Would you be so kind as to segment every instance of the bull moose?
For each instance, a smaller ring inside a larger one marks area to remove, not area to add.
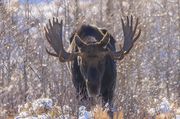
[[[61,19],[60,23],[57,18],[53,18],[53,20],[49,20],[49,24],[46,25],[45,30],[45,35],[47,40],[52,48],[54,49],[55,53],[50,52],[46,49],[47,53],[53,56],[58,57],[60,62],[71,62],[72,80],[77,93],[77,97],[81,97],[79,101],[85,101],[90,98],[94,98],[101,95],[103,104],[109,103],[111,106],[113,97],[116,81],[116,60],[122,60],[125,55],[130,51],[133,46],[134,42],[138,39],[141,33],[141,29],[136,33],[138,25],[138,17],[135,21],[135,25],[133,25],[133,16],[129,17],[127,16],[126,20],[121,19],[123,32],[124,36],[124,43],[122,48],[121,46],[119,51],[116,50],[115,44],[115,40],[111,34],[105,29],[103,29],[90,25],[84,24],[78,29],[73,32],[70,38],[70,50],[68,51],[64,49],[62,41],[62,36],[63,22]]]

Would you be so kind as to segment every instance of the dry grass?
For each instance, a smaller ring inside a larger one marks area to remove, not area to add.
[[[47,110],[41,109],[41,108],[32,113],[31,111],[32,105],[31,103],[28,103],[26,104],[18,111],[23,112],[28,112],[29,114],[29,116],[31,116],[44,113],[48,114],[51,118],[57,118],[65,114],[66,115],[65,113],[62,113],[62,111],[60,107],[58,106],[53,106],[53,108],[49,110]],[[105,109],[100,106],[97,106],[93,108],[92,111],[91,111],[93,115],[93,119],[111,119],[108,114],[108,109]],[[172,113],[162,113],[155,116],[155,119],[174,119],[175,114],[179,114],[178,113],[179,110],[176,111],[178,112]],[[113,117],[113,119],[124,119],[124,115],[123,111],[118,111],[120,112],[114,112]],[[14,114],[10,113],[9,113],[7,117],[6,115],[6,119],[12,119],[14,118]],[[68,112],[69,115],[71,119],[76,119],[76,118],[75,114]],[[152,117],[153,116],[147,115],[142,119],[151,119]]]
[[[109,115],[108,114],[108,110],[101,108],[103,107],[97,106],[94,110],[94,119],[110,119]],[[123,119],[123,112],[114,112],[113,119]]]
[[[172,113],[163,113],[165,114],[160,114],[156,116],[156,119],[174,119],[174,114]]]

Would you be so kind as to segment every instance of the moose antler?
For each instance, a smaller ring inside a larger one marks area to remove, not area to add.
[[[140,28],[136,37],[135,35],[138,24],[138,19],[137,17],[135,25],[133,30],[133,19],[132,15],[129,21],[129,17],[127,15],[127,19],[126,24],[125,24],[123,19],[121,19],[123,31],[124,37],[124,42],[123,47],[122,49],[120,45],[121,50],[116,52],[110,52],[111,57],[114,59],[119,60],[123,59],[124,55],[128,53],[131,49],[132,48],[134,43],[139,37],[141,33],[141,29]]]
[[[53,56],[58,57],[59,57],[60,62],[72,61],[76,56],[82,56],[82,53],[78,52],[71,52],[73,53],[66,52],[63,46],[62,39],[62,31],[63,21],[59,22],[57,18],[53,18],[52,22],[52,24],[50,19],[49,21],[49,27],[48,24],[45,28],[45,35],[47,40],[56,53],[52,53],[46,49],[47,53]],[[125,24],[123,19],[121,19],[123,31],[124,37],[124,44],[122,49],[120,45],[120,49],[122,50],[116,52],[109,50],[107,53],[113,58],[111,59],[119,60],[123,59],[124,55],[128,53],[131,49],[132,48],[134,43],[139,37],[141,33],[141,31],[140,29],[136,37],[135,35],[138,24],[138,17],[137,19],[134,28],[133,27],[133,19],[132,15],[129,21],[129,17],[127,15],[127,19],[126,24]],[[103,38],[98,42],[96,44],[103,47],[109,43],[109,35],[110,34],[106,33],[104,35],[103,33]],[[82,45],[86,45],[81,39],[78,35],[77,33],[74,35],[74,39],[77,46],[81,47]]]
[[[73,60],[73,58],[77,55],[79,54],[77,53],[70,53],[65,51],[63,46],[62,39],[62,31],[63,21],[61,20],[60,24],[57,18],[53,18],[52,24],[50,19],[49,21],[49,27],[47,24],[45,28],[44,27],[45,33],[45,35],[47,40],[56,53],[52,53],[46,49],[47,53],[50,55],[57,57],[59,57],[60,62],[64,62]]]

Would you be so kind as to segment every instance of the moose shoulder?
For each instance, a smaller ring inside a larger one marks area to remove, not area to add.
[[[118,51],[116,51],[115,44],[115,40],[109,32],[105,29],[100,29],[96,27],[89,25],[82,25],[78,30],[74,32],[70,39],[70,43],[71,51],[68,51],[64,49],[62,41],[62,31],[63,23],[61,19],[60,23],[57,18],[53,18],[53,21],[49,20],[49,24],[45,28],[45,35],[47,40],[53,49],[54,49],[55,53],[52,53],[46,49],[47,53],[51,55],[59,58],[60,62],[72,62],[72,80],[77,92],[77,97],[81,97],[80,101],[85,101],[89,98],[93,98],[97,96],[102,96],[102,100],[103,104],[109,103],[110,104],[112,103],[113,93],[115,88],[116,78],[116,65],[115,60],[119,60],[123,59],[124,55],[128,53],[131,49],[134,43],[139,37],[141,33],[140,29],[135,37],[138,24],[138,19],[135,20],[135,25],[133,26],[133,16],[127,17],[125,21],[121,18],[124,37],[124,43],[122,48]]]

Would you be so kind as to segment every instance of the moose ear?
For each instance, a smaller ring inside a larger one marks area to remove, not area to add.
[[[99,44],[99,46],[103,47],[107,46],[110,40],[110,36],[107,31],[101,40],[100,40],[98,44]]]
[[[82,41],[80,37],[79,37],[77,33],[76,33],[74,37],[75,43],[79,48],[82,48],[87,46],[87,44]]]

